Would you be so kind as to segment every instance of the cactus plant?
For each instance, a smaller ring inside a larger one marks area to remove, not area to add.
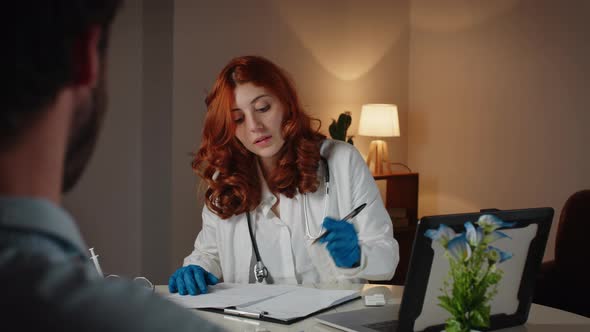
[[[338,140],[345,141],[352,145],[354,144],[352,140],[353,136],[347,136],[347,131],[351,124],[352,118],[350,112],[347,111],[340,114],[337,121],[333,119],[329,127],[329,132],[332,139]]]

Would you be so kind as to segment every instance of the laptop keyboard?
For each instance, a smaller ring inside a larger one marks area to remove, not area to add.
[[[398,323],[398,321],[396,320],[389,320],[391,321],[386,321],[374,323],[363,325],[363,326],[374,330],[380,332],[392,332],[396,331]]]

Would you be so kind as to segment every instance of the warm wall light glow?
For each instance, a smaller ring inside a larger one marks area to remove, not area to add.
[[[384,137],[400,137],[400,130],[397,106],[390,104],[366,104],[362,106],[358,134],[363,136]]]
[[[269,2],[276,6],[281,17],[297,38],[323,68],[339,79],[348,81],[357,79],[365,74],[378,64],[400,38],[402,31],[406,28],[407,20],[407,6],[405,2],[386,0],[349,0],[345,1],[337,0],[283,0]]]
[[[448,0],[442,1],[420,0],[412,0],[410,13],[412,26],[421,30],[441,32],[452,32],[467,29],[491,19],[509,11],[519,4],[520,0]]]

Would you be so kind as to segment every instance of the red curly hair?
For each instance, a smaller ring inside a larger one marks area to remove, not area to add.
[[[192,169],[207,182],[208,187],[205,194],[207,207],[217,215],[223,219],[252,210],[261,203],[261,182],[258,175],[256,155],[247,150],[235,136],[236,125],[231,116],[231,109],[235,101],[234,89],[240,84],[249,83],[265,88],[279,99],[284,107],[284,112],[281,130],[285,143],[280,150],[277,165],[268,178],[268,187],[274,193],[280,193],[290,198],[299,193],[315,192],[319,185],[317,173],[320,161],[320,146],[325,136],[319,133],[319,128],[313,129],[311,123],[313,119],[306,114],[302,108],[293,83],[285,71],[270,61],[260,56],[243,56],[232,59],[221,72],[206,99],[207,108],[201,145],[192,162]]]

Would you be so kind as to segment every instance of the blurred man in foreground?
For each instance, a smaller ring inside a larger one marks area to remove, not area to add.
[[[87,256],[88,251],[75,222],[61,206],[62,194],[74,186],[91,155],[104,114],[106,102],[105,81],[106,53],[110,26],[120,6],[120,0],[20,0],[3,2],[0,19],[2,47],[0,55],[2,97],[0,101],[0,310],[3,324],[20,330],[67,331],[215,331],[219,329],[202,321],[194,314],[129,282],[106,282],[97,272]]]

